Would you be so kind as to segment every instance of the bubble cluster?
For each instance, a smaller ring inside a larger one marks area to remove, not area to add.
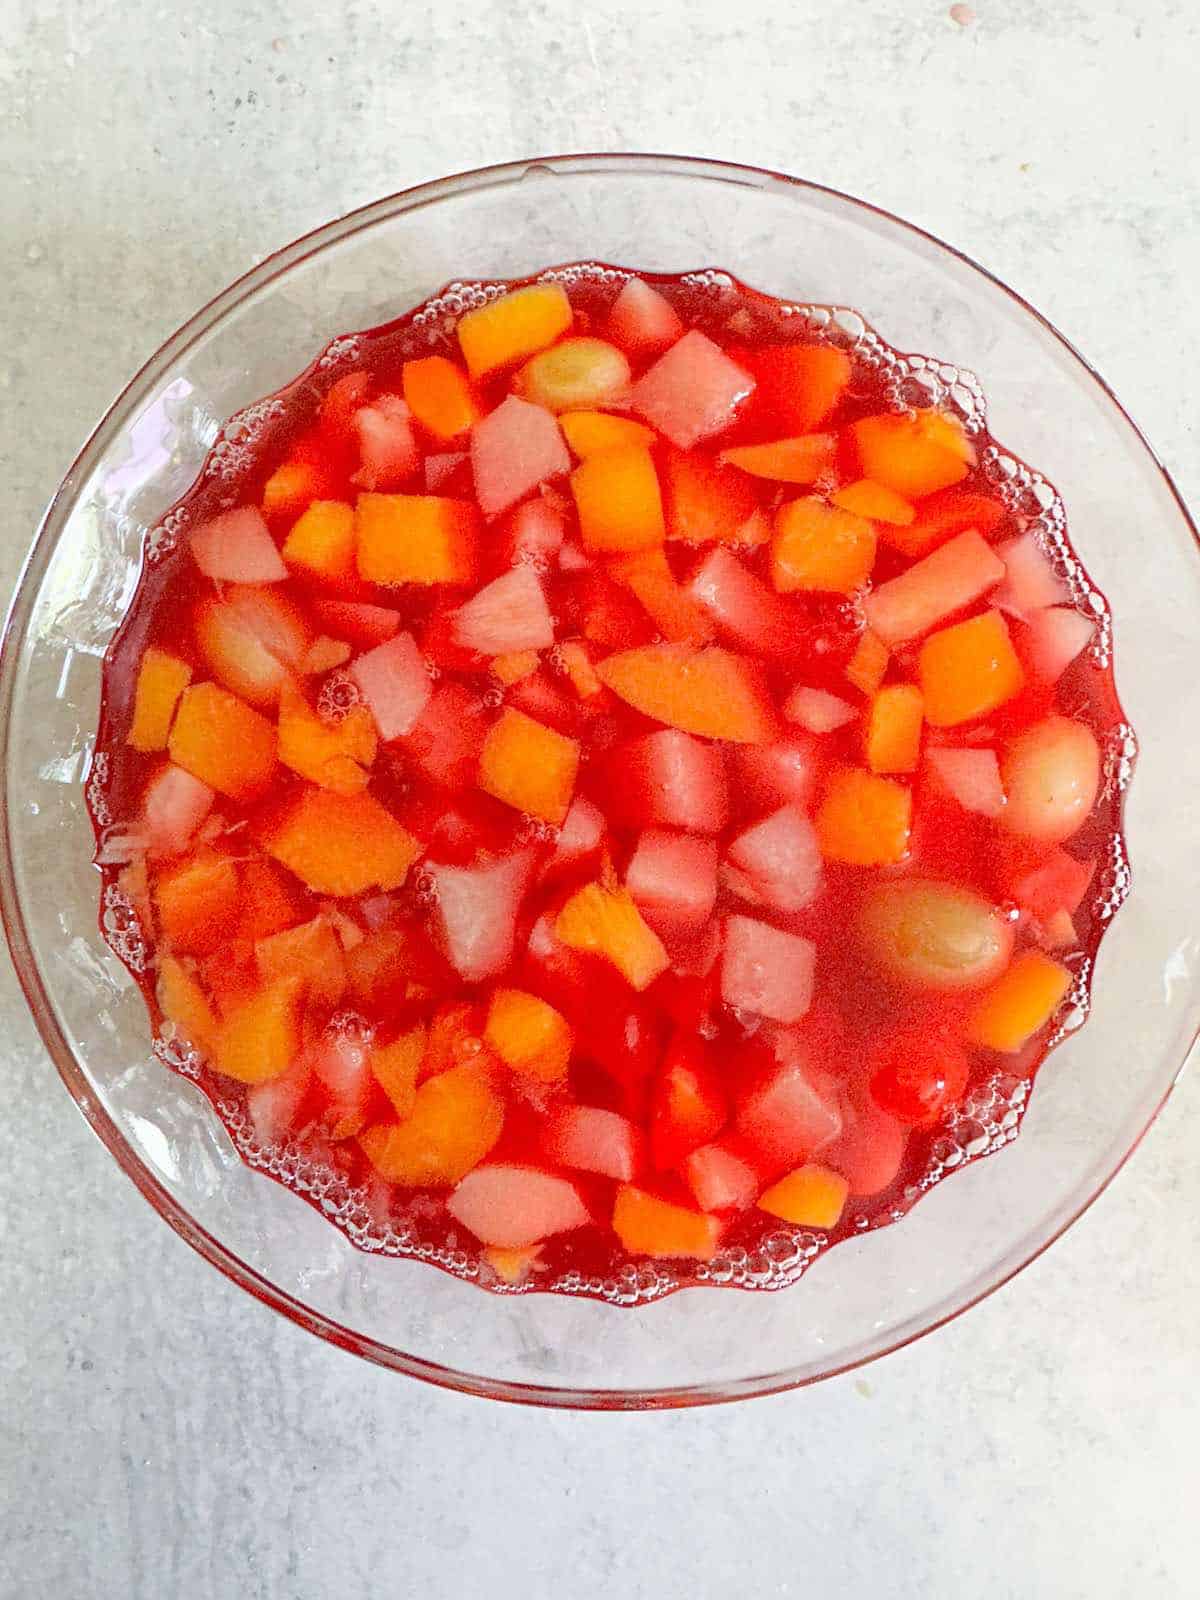
[[[329,371],[340,367],[349,365],[358,358],[362,348],[362,337],[356,334],[340,336],[332,340],[322,353],[318,360],[318,367],[323,371]]]
[[[111,826],[112,816],[106,792],[110,774],[110,758],[107,752],[95,751],[92,756],[86,781],[85,796],[95,826],[100,830]]]
[[[331,674],[324,681],[318,694],[316,709],[320,718],[329,723],[337,723],[343,720],[355,706],[362,703],[362,696],[357,684],[347,673],[338,671]]]
[[[161,562],[177,548],[183,531],[189,521],[190,513],[186,507],[180,506],[170,511],[162,520],[150,530],[146,538],[145,555],[147,563],[152,566]]]
[[[130,897],[115,884],[108,884],[104,890],[101,918],[101,927],[104,939],[116,956],[134,973],[141,974],[146,970],[148,955],[147,945],[136,910]]]
[[[629,270],[610,266],[597,262],[582,262],[549,269],[538,276],[537,282],[557,282],[568,286],[584,282],[610,283],[617,284],[626,282],[634,276]]]

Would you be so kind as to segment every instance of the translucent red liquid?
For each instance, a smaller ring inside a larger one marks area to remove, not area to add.
[[[1070,850],[1099,866],[1074,920],[1077,941],[1061,955],[1076,981],[1053,1032],[1007,1058],[977,1056],[966,1096],[936,1127],[912,1129],[896,1182],[870,1199],[851,1198],[837,1227],[826,1233],[785,1224],[753,1208],[732,1220],[711,1263],[629,1261],[607,1228],[588,1228],[549,1240],[522,1289],[562,1291],[631,1304],[697,1282],[775,1289],[795,1280],[821,1251],[846,1236],[898,1219],[934,1182],[1015,1137],[1033,1077],[1050,1047],[1085,1018],[1095,948],[1129,886],[1120,815],[1134,747],[1114,689],[1106,607],[1067,542],[1064,510],[1046,481],[1006,454],[987,433],[978,391],[969,375],[889,350],[851,313],[786,306],[717,272],[651,280],[682,315],[726,348],[745,349],[803,338],[834,342],[850,354],[854,374],[842,421],[905,405],[944,405],[964,418],[980,462],[965,484],[1004,501],[1008,536],[1036,527],[1077,608],[1098,620],[1096,639],[1037,705],[1027,698],[987,720],[997,739],[1047,710],[1078,717],[1094,729],[1106,761],[1101,797]],[[200,1083],[245,1158],[315,1204],[361,1248],[424,1259],[494,1289],[506,1288],[480,1260],[477,1244],[448,1218],[436,1195],[395,1190],[375,1175],[355,1142],[305,1132],[275,1148],[261,1144],[245,1111],[245,1091],[174,1039],[157,1006],[150,913],[130,895],[120,839],[133,828],[151,763],[125,745],[138,661],[149,642],[180,651],[181,620],[212,587],[187,554],[186,532],[232,504],[257,504],[268,477],[312,425],[328,388],[350,370],[370,373],[378,393],[398,390],[400,365],[412,357],[451,350],[453,317],[482,298],[477,288],[453,286],[434,301],[381,328],[339,339],[290,387],[227,424],[197,482],[152,534],[137,595],[107,653],[96,761],[88,791],[103,882],[102,927],[145,993],[163,1062]],[[641,1117],[671,1024],[670,1007],[687,1012],[689,979],[668,975],[676,994],[651,1006],[599,972],[571,1071],[576,1099]],[[858,892],[857,869],[830,865],[821,895],[800,913],[772,915],[775,925],[802,934],[819,947],[818,1003],[808,1020],[833,1069],[888,1024],[895,996],[869,973],[845,927],[845,909]],[[464,806],[466,833],[438,814],[442,797],[415,781],[403,758],[384,748],[372,776],[372,791],[423,839],[436,836],[438,860],[554,843],[551,831],[477,794]],[[997,832],[993,823],[947,803],[918,778],[912,851],[917,870],[996,894]],[[522,705],[521,685],[504,691],[489,672],[438,650],[440,596],[412,589],[369,597],[396,610],[441,670],[462,680],[481,726],[504,699]],[[804,626],[803,680],[846,695],[845,669],[862,627],[852,603],[814,595],[796,602]],[[619,818],[621,778],[608,752],[649,725],[636,711],[618,704],[598,724],[578,729],[586,751],[577,791]],[[560,269],[581,325],[599,328],[626,274],[611,268]],[[691,1019],[733,1079],[756,1021],[715,1004]],[[542,1160],[538,1106],[510,1108],[503,1138],[489,1160]],[[587,574],[555,571],[546,575],[547,597],[563,637],[589,601]],[[418,922],[430,913],[429,880],[418,870],[403,894],[405,915]],[[781,698],[797,677],[797,655],[766,665],[771,691]],[[830,759],[859,760],[858,728],[825,736]],[[635,613],[612,620],[626,645],[648,642],[654,629]],[[612,1185],[576,1175],[583,1195],[603,1218]],[[569,881],[558,879],[527,915],[516,945],[522,949],[535,913]],[[904,564],[882,549],[873,580],[883,582]],[[232,828],[243,821],[236,806],[221,804]],[[725,890],[717,909],[744,910]],[[769,509],[776,485],[762,484],[760,501]],[[736,424],[720,444],[741,442]],[[510,981],[523,981],[520,955]],[[353,498],[346,464],[343,493]]]

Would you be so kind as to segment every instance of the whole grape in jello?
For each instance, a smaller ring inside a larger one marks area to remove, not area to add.
[[[1098,860],[1118,833],[1120,796],[1102,783],[1102,747],[1120,712],[1078,575],[1072,589],[1039,510],[992,484],[984,424],[941,391],[915,405],[872,345],[729,280],[572,269],[481,293],[456,319],[417,311],[354,341],[350,369],[319,364],[278,398],[276,421],[237,481],[207,473],[170,517],[179,547],[149,566],[107,659],[100,741],[109,763],[100,856],[107,894],[133,906],[153,958],[139,974],[166,1060],[197,1076],[248,1158],[308,1193],[341,1193],[358,1243],[427,1257],[492,1287],[629,1295],[629,1282],[782,1282],[841,1236],[901,1214],[930,1179],[933,1145],[969,1096],[1032,1077],[1069,1001],[1078,1006],[1103,923],[1091,904]]]

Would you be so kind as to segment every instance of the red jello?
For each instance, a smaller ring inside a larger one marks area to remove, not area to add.
[[[955,1136],[984,1101],[1012,1108],[1086,990],[1120,831],[1120,795],[1106,777],[1105,744],[1121,715],[1090,595],[1055,515],[991,469],[997,451],[963,387],[910,392],[903,360],[716,274],[670,280],[584,267],[458,299],[456,320],[417,313],[338,344],[269,406],[229,426],[206,471],[152,541],[141,585],[107,659],[99,745],[109,758],[100,854],[108,903],[123,896],[150,952],[141,981],[163,1061],[200,1081],[247,1159],[325,1204],[358,1243],[428,1258],[489,1286],[629,1297],[651,1260],[655,1291],[694,1281],[779,1284],[848,1233],[898,1217],[932,1181],[976,1152]]]

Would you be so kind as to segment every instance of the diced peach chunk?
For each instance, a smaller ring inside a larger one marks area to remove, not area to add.
[[[890,489],[869,479],[863,478],[839,488],[830,495],[831,504],[872,521],[903,527],[913,522],[915,515],[914,506]]]
[[[300,1045],[300,1005],[302,986],[297,978],[286,978],[270,984],[235,1008],[219,1027],[214,1043],[212,1065],[219,1074],[246,1084],[258,1084],[281,1076],[292,1064]]]
[[[309,706],[303,695],[286,684],[281,698],[278,731],[278,755],[281,762],[311,782],[341,795],[354,794],[365,788],[377,748],[376,728],[370,712],[364,705],[354,705],[337,722],[327,723]]]
[[[139,667],[135,692],[133,716],[127,739],[132,748],[145,754],[166,749],[172,720],[181,695],[191,681],[192,670],[188,664],[166,651],[150,645],[143,654]]]
[[[490,665],[491,674],[505,687],[518,683],[538,670],[540,659],[538,651],[530,649],[500,653],[493,656]]]
[[[598,881],[577,890],[560,910],[555,923],[555,934],[565,945],[606,958],[635,990],[642,991],[668,967],[669,961],[661,942],[644,920],[628,890],[619,887],[607,888]]]
[[[327,474],[314,464],[306,461],[291,461],[283,464],[271,475],[264,486],[261,510],[265,518],[284,520],[298,516],[313,500],[320,498],[327,486]]]
[[[826,1230],[835,1227],[841,1217],[849,1191],[847,1180],[838,1173],[817,1163],[807,1163],[777,1182],[758,1198],[759,1208],[792,1224]]]
[[[911,823],[912,795],[904,785],[858,768],[844,767],[832,773],[814,822],[824,858],[859,866],[885,865],[902,860],[907,852]]]
[[[914,639],[980,598],[1004,576],[1004,565],[976,531],[967,529],[868,595],[862,604],[869,626],[886,643],[893,646]]]
[[[260,975],[266,984],[293,977],[299,980],[305,993],[317,1004],[332,1008],[338,1004],[346,990],[347,974],[342,946],[329,919],[320,915],[299,926],[279,932],[258,941],[255,946],[255,956]]]
[[[612,1226],[623,1247],[632,1254],[669,1258],[711,1259],[719,1244],[723,1225],[719,1218],[663,1199],[633,1185],[625,1184],[618,1189],[613,1209]]]
[[[772,579],[779,592],[818,591],[850,595],[868,580],[876,557],[876,535],[872,523],[832,506],[817,497],[804,497],[782,506],[776,514],[772,544]]]
[[[218,1028],[217,1018],[200,984],[179,960],[168,954],[160,953],[158,960],[157,1000],[162,1013],[176,1028],[178,1035],[203,1054],[209,1054]]]
[[[411,1115],[415,1107],[418,1076],[426,1048],[426,1029],[424,1024],[419,1023],[385,1046],[377,1046],[371,1049],[369,1059],[371,1073],[388,1099],[401,1122]]]
[[[711,1141],[720,1133],[728,1118],[728,1107],[721,1077],[708,1059],[702,1041],[688,1039],[684,1036],[670,1047],[654,1092],[650,1125],[653,1163],[659,1170],[666,1170],[677,1166],[694,1150]]]
[[[753,485],[746,476],[731,468],[721,466],[704,454],[667,448],[662,456],[662,478],[667,538],[692,544],[712,543],[737,544],[755,542],[746,535],[747,523],[756,512],[757,501]]]
[[[172,761],[213,789],[236,800],[252,800],[268,786],[276,768],[276,730],[270,722],[233,695],[211,682],[190,686],[183,693],[167,745]]]
[[[451,1216],[488,1246],[519,1250],[548,1237],[586,1226],[593,1219],[574,1184],[566,1178],[525,1165],[497,1163],[477,1168],[461,1181],[446,1204]]]
[[[283,545],[282,553],[285,563],[329,584],[341,584],[353,579],[355,572],[355,515],[353,506],[341,501],[319,500],[312,502],[293,525]]]
[[[309,647],[300,663],[300,671],[302,676],[323,676],[348,662],[353,654],[353,648],[349,643],[319,634]]]
[[[675,580],[663,550],[660,546],[621,559],[613,565],[614,575],[631,589],[662,636],[669,641],[699,645],[710,642],[714,635],[714,627],[707,612],[688,591]]]
[[[869,697],[874,696],[879,689],[886,674],[890,658],[890,653],[887,646],[870,628],[864,630],[845,669],[845,676],[852,686]]]
[[[919,499],[960,481],[975,463],[975,451],[958,421],[932,408],[904,414],[884,414],[861,419],[850,428],[864,475],[909,500]]]
[[[485,737],[479,760],[479,786],[486,792],[518,810],[558,826],[564,821],[574,792],[580,749],[578,742],[507,706]]]
[[[644,646],[609,656],[596,667],[601,680],[620,698],[656,721],[703,737],[750,744],[770,742],[775,730],[775,717],[756,670],[746,659],[715,646],[696,651],[678,643]]]
[[[579,460],[613,449],[628,448],[644,448],[653,444],[655,437],[652,429],[631,419],[603,412],[579,410],[564,413],[560,418],[560,426],[570,448]]]
[[[374,888],[385,890],[400,887],[421,851],[420,843],[368,792],[343,795],[308,786],[268,832],[264,845],[268,853],[302,880],[314,893],[339,897],[361,893]]]
[[[754,477],[801,486],[810,485],[832,470],[837,437],[832,434],[818,433],[779,440],[769,443],[741,446],[727,449],[718,456],[722,464],[735,467]]]
[[[1071,987],[1072,977],[1068,969],[1037,951],[1027,950],[1018,955],[1001,978],[981,999],[971,1019],[968,1035],[975,1044],[1004,1053],[1015,1053],[1052,1017]]]
[[[584,548],[605,552],[625,552],[662,544],[665,534],[662,500],[657,474],[649,451],[641,447],[628,447],[606,451],[588,457],[571,473],[571,487],[578,514]]]
[[[956,488],[949,488],[923,500],[914,519],[906,525],[882,523],[880,533],[886,543],[909,558],[919,558],[954,535],[972,528],[987,539],[1004,520],[1007,514],[1003,503],[997,499]]]
[[[539,997],[518,989],[500,988],[493,993],[489,1006],[484,1036],[487,1043],[501,1060],[517,1075],[548,1083],[565,1078],[571,1055],[572,1037],[570,1026],[559,1012]]]
[[[462,1065],[427,1079],[416,1090],[412,1112],[405,1121],[372,1125],[358,1139],[369,1161],[385,1180],[408,1187],[432,1186],[447,1187],[457,1183],[486,1157],[501,1136],[504,1119],[504,1103],[492,1086],[485,1071],[475,1065]]]
[[[573,313],[567,294],[560,284],[551,282],[530,285],[508,292],[461,316],[457,328],[458,339],[472,379],[479,379],[550,346],[572,325]]]
[[[578,640],[564,642],[559,652],[564,672],[580,699],[587,700],[600,693],[604,688],[595,670],[587,646]]]
[[[406,584],[469,584],[475,577],[478,535],[478,513],[471,503],[437,496],[363,493],[358,498],[355,515],[358,572],[366,581],[386,586]]]
[[[914,773],[919,762],[924,711],[921,691],[912,684],[894,684],[879,691],[872,699],[867,715],[864,742],[867,765],[875,774]]]
[[[543,1248],[539,1243],[518,1249],[509,1249],[497,1246],[487,1246],[482,1251],[482,1256],[503,1283],[513,1288],[522,1283],[537,1269],[543,1253]]]
[[[416,421],[439,440],[449,442],[466,432],[477,418],[478,412],[465,375],[457,365],[445,357],[436,355],[405,362],[402,371],[402,389],[404,397]]]
[[[925,715],[932,727],[949,727],[987,715],[1022,690],[1026,680],[1000,611],[994,609],[930,635],[922,644],[918,659],[918,679],[925,701]]]

